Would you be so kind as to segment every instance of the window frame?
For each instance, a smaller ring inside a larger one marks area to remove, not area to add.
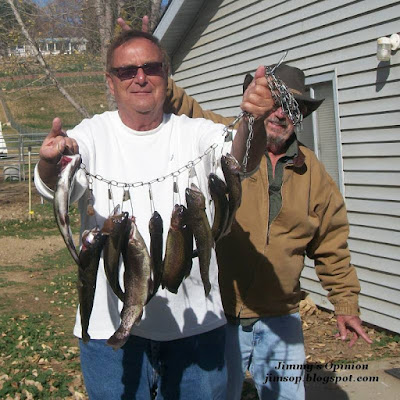
[[[336,68],[332,71],[310,76],[305,78],[305,85],[310,91],[310,96],[314,98],[314,90],[312,85],[323,83],[331,82],[333,95],[334,113],[337,154],[339,189],[344,196],[344,174],[343,165],[342,148],[340,124],[339,111],[337,76],[337,70]],[[317,112],[311,113],[312,121],[314,147],[314,151],[318,159],[320,155],[319,146],[319,141],[317,117]]]

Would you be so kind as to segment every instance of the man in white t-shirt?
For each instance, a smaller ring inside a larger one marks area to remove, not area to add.
[[[150,242],[148,227],[153,205],[163,218],[165,243],[174,202],[184,203],[186,189],[189,179],[198,186],[206,198],[206,205],[210,204],[207,180],[209,173],[215,170],[215,160],[229,150],[239,161],[244,159],[248,134],[247,121],[243,120],[232,142],[227,141],[223,126],[204,119],[195,119],[163,113],[167,85],[168,67],[165,54],[155,37],[145,32],[128,31],[121,34],[111,43],[107,60],[107,81],[118,107],[118,111],[108,112],[84,120],[67,134],[62,129],[60,118],[54,119],[51,132],[44,141],[40,151],[40,160],[35,171],[36,186],[43,196],[52,199],[60,167],[61,154],[80,153],[87,173],[103,179],[91,179],[92,200],[95,214],[87,213],[88,199],[83,169],[77,173],[71,201],[79,200],[81,216],[81,231],[101,226],[117,203],[134,216],[139,230],[148,247]],[[120,314],[123,304],[112,291],[105,275],[103,257],[100,261],[93,308],[88,329],[89,343],[80,342],[82,371],[89,396],[91,400],[126,399],[151,399],[152,391],[157,388],[157,399],[204,399],[225,398],[226,372],[224,360],[225,319],[220,296],[215,252],[212,250],[209,274],[212,287],[209,295],[205,296],[197,258],[193,259],[193,266],[189,277],[184,280],[176,295],[161,287],[145,307],[141,322],[134,326],[126,344],[116,351],[105,343],[120,325]],[[273,105],[263,66],[256,70],[255,79],[244,94],[241,108],[255,117],[254,130],[247,167],[247,172],[257,168],[265,147],[264,117]],[[74,333],[80,339],[82,329],[78,312]],[[198,157],[194,174],[190,170],[191,162]],[[120,282],[123,287],[123,263],[120,269]],[[210,209],[206,207],[206,213],[211,222]],[[130,200],[123,193],[129,188]],[[148,200],[151,187],[153,203]],[[110,182],[130,185],[114,185]]]

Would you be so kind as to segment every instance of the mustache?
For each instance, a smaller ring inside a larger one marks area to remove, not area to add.
[[[288,125],[287,121],[285,119],[281,119],[274,117],[270,117],[272,118],[268,118],[267,121],[281,126],[283,127],[287,127]]]

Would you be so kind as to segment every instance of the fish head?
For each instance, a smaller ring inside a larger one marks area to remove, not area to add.
[[[126,226],[128,220],[129,214],[128,212],[122,212],[124,213],[110,215],[104,222],[102,230],[102,233],[108,235],[112,234],[115,230],[121,229],[121,227]]]
[[[118,204],[113,210],[110,215],[110,217],[116,215],[120,214],[121,206]]]
[[[205,208],[205,198],[203,194],[200,190],[196,185],[192,183],[190,188],[186,189],[185,193],[187,204],[190,204],[197,207]]]
[[[161,215],[156,211],[155,210],[149,222],[149,228],[150,232],[154,232],[155,231],[159,228],[162,228],[163,223]]]
[[[79,154],[75,154],[73,155],[63,155],[60,160],[61,171],[63,171],[69,165],[74,169],[78,168],[81,162],[81,155]]]
[[[227,191],[227,187],[224,181],[219,178],[216,174],[212,173],[209,174],[208,180],[210,192],[221,193],[226,193]]]
[[[123,213],[111,216],[111,220],[115,226],[116,225],[121,224],[125,222],[126,224],[129,215],[127,212],[123,212]]]
[[[178,230],[184,225],[186,217],[186,208],[185,206],[176,204],[173,211],[171,218],[171,229],[176,230]]]
[[[100,229],[96,227],[96,228],[89,230],[85,230],[82,235],[82,250],[85,250],[89,248],[95,243],[97,236],[100,232]]]
[[[235,173],[239,173],[241,171],[241,167],[239,163],[236,159],[235,157],[228,153],[224,156],[223,154],[221,157],[221,164],[223,169],[226,168],[228,168],[231,172]]]

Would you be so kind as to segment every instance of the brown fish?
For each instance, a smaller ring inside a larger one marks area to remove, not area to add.
[[[211,197],[214,203],[214,218],[212,228],[212,234],[215,242],[217,242],[226,229],[226,225],[229,217],[229,204],[227,196],[227,187],[225,183],[215,174],[211,173],[208,178],[209,189]]]
[[[85,344],[90,338],[88,331],[90,316],[92,311],[96,286],[97,274],[101,255],[107,236],[102,233],[97,227],[93,229],[84,231],[82,237],[82,247],[79,255],[80,265],[78,272],[78,293],[79,299],[82,330],[82,339]]]
[[[205,197],[196,185],[192,184],[191,188],[187,188],[185,192],[188,212],[188,224],[192,229],[196,244],[199,260],[200,272],[206,296],[210,293],[211,286],[209,279],[209,268],[211,256],[211,252],[213,245],[213,238],[210,225],[205,210]]]
[[[125,344],[129,337],[132,326],[136,323],[140,322],[143,312],[143,308],[153,290],[153,282],[151,278],[152,272],[152,261],[145,243],[135,223],[134,218],[130,218],[130,229],[128,235],[128,241],[122,252],[125,269],[124,275],[125,295],[123,308],[121,312],[121,322],[120,326],[112,336],[108,339],[107,344],[111,346],[116,350]]]
[[[185,206],[176,204],[171,217],[171,223],[167,237],[166,250],[164,260],[164,269],[162,279],[162,288],[166,287],[171,293],[177,293],[180,285],[185,277],[189,275],[192,265],[193,235],[191,230],[187,224],[187,210]]]
[[[163,221],[160,214],[155,210],[149,222],[150,242],[150,255],[153,263],[154,275],[154,281],[152,297],[156,293],[161,283],[162,276],[163,272]]]
[[[226,154],[226,156],[221,156],[221,165],[225,179],[227,187],[229,200],[229,215],[227,223],[225,229],[225,231],[221,237],[229,233],[233,222],[235,217],[236,212],[239,207],[241,203],[242,190],[241,183],[240,172],[241,168],[240,165],[234,157],[230,154]]]
[[[113,291],[122,302],[124,299],[124,294],[120,286],[119,279],[119,275],[120,257],[122,249],[126,240],[126,233],[129,219],[127,212],[119,213],[120,208],[118,205],[109,217],[105,221],[101,232],[108,236],[107,240],[104,247],[104,252],[103,256],[105,273],[109,283]]]

